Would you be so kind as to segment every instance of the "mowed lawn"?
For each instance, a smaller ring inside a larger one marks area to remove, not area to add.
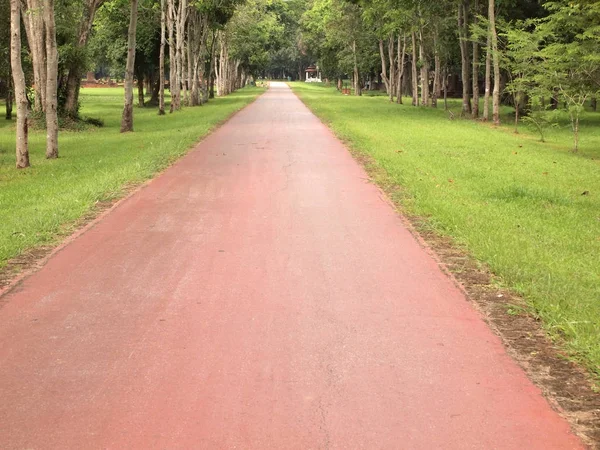
[[[14,122],[0,120],[0,269],[10,259],[31,248],[54,241],[59,233],[68,232],[68,226],[91,210],[97,202],[114,199],[122,195],[125,185],[139,183],[151,177],[190,149],[192,145],[233,113],[252,101],[265,90],[257,88],[245,88],[229,96],[212,100],[204,106],[184,109],[173,114],[158,117],[157,108],[134,108],[134,133],[119,134],[123,100],[123,88],[82,89],[81,100],[83,116],[102,119],[106,126],[78,132],[61,132],[59,138],[60,158],[56,160],[45,160],[45,131],[30,132],[30,156],[32,167],[24,170],[15,170],[15,154]]]
[[[573,154],[569,124],[566,119],[548,133],[548,143],[540,143],[534,131],[525,129],[516,136],[510,125],[497,129],[490,125],[468,120],[450,120],[447,112],[405,105],[390,104],[385,97],[349,97],[340,95],[334,88],[292,82],[292,88],[310,108],[356,151],[369,155],[388,178],[402,187],[396,199],[408,212],[429,218],[427,223],[439,233],[453,237],[455,242],[489,267],[500,279],[502,284],[523,295],[552,335],[562,337],[568,350],[600,376],[600,113],[586,113],[582,125],[580,154]],[[458,116],[459,103],[451,102]]]

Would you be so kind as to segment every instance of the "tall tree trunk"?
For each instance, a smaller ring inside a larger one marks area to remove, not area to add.
[[[406,44],[406,36],[404,35],[401,43],[400,33],[398,39],[398,58],[397,65],[398,63],[397,78],[397,97],[396,101],[398,105],[403,103],[402,97],[403,89],[402,87],[405,68]]]
[[[423,37],[422,27],[419,30],[419,52],[421,63],[421,85],[422,83],[421,92],[421,104],[425,106],[429,106],[429,63],[425,49],[424,36]]]
[[[434,34],[434,79],[433,88],[432,103],[432,107],[437,108],[439,98],[441,94],[441,85],[440,81],[441,75],[441,63],[439,54],[438,43],[438,32],[436,27]]]
[[[396,89],[395,84],[396,78],[395,55],[395,40],[393,34],[390,34],[388,41],[388,52],[390,67],[390,71],[389,82],[390,88],[389,93],[390,102],[394,102],[394,95],[396,95]]]
[[[58,92],[57,88],[58,80],[58,54],[56,36],[55,16],[54,9],[54,0],[44,0],[44,17],[46,36],[46,49],[47,67],[46,72],[47,76],[46,95],[46,105],[45,109],[47,134],[46,157],[49,159],[58,158]]]
[[[207,80],[206,95],[205,102],[208,102],[209,99],[214,98],[214,87],[215,79],[214,75],[215,67],[214,63],[215,57],[215,49],[216,31],[213,30],[211,44],[209,66],[209,70]]]
[[[121,132],[129,132],[133,131],[133,85],[136,45],[136,30],[137,18],[138,0],[131,0],[131,7],[130,20],[128,34],[128,50],[124,86],[125,84],[124,107],[121,125]]]
[[[491,35],[493,65],[494,73],[493,105],[493,120],[495,125],[500,125],[500,81],[501,83],[500,74],[500,60],[498,50],[498,42],[495,18],[495,0],[489,0],[489,23]]]
[[[29,46],[34,78],[34,92],[33,111],[37,113],[44,113],[46,105],[47,74],[44,19],[44,9],[40,0],[22,0],[21,2],[23,17],[23,21]]]
[[[353,40],[352,47],[354,62],[353,79],[354,77],[354,85],[355,93],[354,91],[355,96],[361,96],[362,94],[360,79],[360,75],[358,67],[357,55],[356,44],[356,40]]]
[[[10,0],[11,28],[11,67],[16,98],[17,106],[16,145],[16,168],[22,168],[29,167],[28,138],[28,127],[27,123],[28,115],[28,102],[27,98],[25,77],[22,66],[21,57],[21,10],[19,0]]]
[[[159,65],[159,115],[165,115],[165,96],[164,92],[165,76],[165,63],[166,27],[165,0],[161,0],[161,35],[160,42]]]
[[[83,68],[79,61],[74,61],[68,68],[68,72],[66,84],[66,96],[64,108],[67,115],[73,118],[78,118],[79,100],[79,95]],[[85,0],[82,15],[80,20],[78,36],[77,40],[75,44],[76,49],[80,51],[86,47],[94,19],[97,9],[107,0]]]
[[[479,118],[479,101],[480,97],[479,84],[479,69],[480,65],[479,58],[479,43],[474,38],[473,42],[472,61],[472,96],[473,100],[472,109],[472,116],[475,120]],[[479,4],[478,0],[474,0],[474,15],[473,22],[476,26],[478,22],[477,15],[479,11]]]
[[[14,98],[13,91],[12,74],[10,74],[7,79],[7,83],[6,104],[6,112],[5,116],[6,120],[12,120],[12,114]]]
[[[387,75],[387,61],[385,56],[385,52],[384,48],[383,39],[379,39],[379,47],[381,62],[381,77],[384,83],[386,90],[386,91],[389,95],[390,92],[390,82]]]
[[[468,40],[469,31],[468,18],[468,0],[461,0],[458,6],[458,28],[461,57],[462,77],[462,88],[463,92],[462,99],[462,111],[463,115],[471,114],[470,91],[470,64]]]
[[[487,40],[486,49],[485,77],[485,85],[484,104],[483,121],[489,121],[489,107],[491,91],[491,34],[488,26]]]
[[[411,35],[412,41],[412,106],[419,106],[418,78],[417,58],[416,33],[413,31]]]
[[[138,97],[138,106],[143,108],[145,105],[144,84],[144,74],[142,70],[138,70],[136,76],[137,85]]]
[[[187,90],[185,87],[184,73],[185,53],[185,35],[187,15],[187,0],[179,0],[179,3],[176,22],[177,22],[176,35],[176,63],[178,86],[180,90],[182,85],[184,88],[184,105],[186,100],[185,95],[187,94]],[[181,98],[180,100],[180,106],[181,104]]]
[[[175,38],[175,25],[176,17],[174,0],[168,0],[167,19],[169,51],[169,62],[170,66],[169,87],[171,96],[170,109],[171,113],[181,108],[180,99],[180,82],[178,78],[177,63],[177,48]]]

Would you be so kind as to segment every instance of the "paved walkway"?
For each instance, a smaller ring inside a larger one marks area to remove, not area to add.
[[[394,449],[441,448],[556,449],[579,448],[579,441],[506,353],[501,344],[455,286],[420,247],[347,151],[285,85],[273,82],[271,90],[232,119],[169,170],[126,201],[56,255],[0,303],[0,448],[83,448]]]

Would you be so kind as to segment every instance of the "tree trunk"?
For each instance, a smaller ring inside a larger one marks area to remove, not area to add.
[[[429,106],[429,62],[425,50],[424,39],[422,31],[422,27],[419,31],[419,51],[420,59],[422,64],[421,69],[421,104],[425,106]]]
[[[68,69],[66,85],[66,96],[64,108],[67,115],[73,118],[78,118],[79,100],[79,96],[82,73],[83,69],[79,62],[74,62]],[[97,9],[106,1],[104,0],[85,0],[83,11],[80,22],[78,37],[75,47],[80,50],[86,47],[89,36]]]
[[[416,41],[416,34],[413,30],[411,37],[412,37],[412,106],[419,106],[418,79],[417,61],[417,57],[416,50],[417,52]]]
[[[209,99],[214,98],[214,82],[215,84],[214,74],[215,66],[214,68],[215,50],[216,31],[213,31],[210,54],[209,69],[207,80],[207,94],[206,103]]]
[[[58,158],[58,92],[57,88],[58,80],[58,54],[56,36],[55,16],[54,9],[54,0],[44,0],[44,17],[46,36],[46,57],[47,66],[46,73],[47,77],[46,94],[46,105],[45,109],[47,134],[46,157],[49,159]]]
[[[356,40],[353,40],[352,47],[354,62],[354,68],[353,72],[354,78],[354,83],[355,93],[354,91],[355,96],[361,96],[362,94],[360,79],[360,75],[358,67],[357,57],[356,44]]]
[[[125,84],[124,107],[121,125],[121,133],[133,131],[133,85],[136,45],[136,32],[137,18],[138,0],[131,0],[131,7],[130,20],[128,34],[128,50],[124,86]]]
[[[19,0],[10,0],[11,28],[11,67],[16,98],[17,106],[16,145],[16,168],[23,168],[29,167],[28,138],[28,127],[27,123],[28,115],[28,102],[27,98],[25,77],[22,66],[21,57],[21,10]]]
[[[406,44],[406,38],[405,34],[402,38],[402,42],[399,34],[398,39],[398,58],[397,65],[398,63],[397,88],[397,97],[396,101],[398,105],[403,103],[402,96],[402,87],[405,68]]]
[[[484,109],[483,116],[483,121],[489,121],[489,105],[491,90],[491,34],[488,26],[486,53],[485,79]]]
[[[178,89],[181,89],[182,84],[184,87],[184,105],[186,100],[187,90],[185,87],[184,73],[185,67],[184,65],[185,61],[185,36],[187,13],[187,0],[179,0],[179,5],[177,14],[176,43],[176,69],[177,73]],[[181,96],[179,101],[181,107]]]
[[[493,102],[493,120],[495,125],[500,125],[500,60],[498,50],[498,42],[495,19],[495,0],[489,0],[489,23],[491,35],[492,52],[494,75]]]
[[[385,55],[384,45],[382,39],[380,39],[379,42],[379,48],[381,60],[381,78],[383,79],[385,87],[386,87],[386,91],[389,95],[390,91],[390,82],[387,75],[387,63]]]
[[[441,94],[441,63],[438,49],[437,40],[437,30],[434,39],[434,48],[435,46],[434,55],[434,79],[433,88],[432,103],[432,107],[437,108],[438,104],[438,100]]]
[[[167,20],[169,51],[170,77],[169,82],[169,87],[171,96],[170,109],[171,113],[181,108],[180,99],[180,83],[178,78],[177,63],[177,51],[175,39],[175,22],[176,18],[174,0],[168,0]]]
[[[160,42],[159,65],[159,115],[165,115],[165,98],[164,94],[165,74],[165,55],[166,35],[165,37],[166,27],[165,0],[161,0],[161,35]]]
[[[461,57],[462,77],[462,88],[463,92],[462,99],[462,115],[471,114],[470,91],[470,67],[468,41],[468,0],[461,0],[458,6],[458,28]]]
[[[143,71],[139,70],[136,76],[137,80],[138,102],[138,106],[141,107],[145,107],[144,85],[144,76]]]
[[[479,59],[479,43],[475,40],[473,40],[472,63],[472,96],[473,100],[472,107],[472,116],[475,120],[479,118],[479,101],[480,97],[479,84],[479,68],[480,64]],[[474,7],[475,13],[474,15],[473,22],[476,26],[478,22],[477,16],[479,7],[479,0],[475,0]]]
[[[12,116],[14,97],[14,91],[12,79],[12,73],[7,78],[7,82],[6,105],[6,114],[5,116],[6,120],[12,120]]]
[[[29,46],[34,78],[34,92],[33,111],[37,113],[44,113],[46,104],[47,75],[45,37],[44,16],[44,9],[40,0],[22,0],[23,21]]]
[[[390,89],[389,94],[390,102],[394,102],[394,95],[396,95],[396,89],[395,84],[396,78],[395,55],[395,40],[393,34],[391,34],[388,40],[388,51],[390,67],[390,76],[389,81]]]

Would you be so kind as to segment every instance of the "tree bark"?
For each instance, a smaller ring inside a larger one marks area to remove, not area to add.
[[[493,103],[493,120],[495,125],[500,125],[500,81],[501,83],[500,74],[500,60],[498,50],[498,42],[495,18],[495,0],[489,0],[489,23],[491,35],[492,50],[492,54],[494,74]]]
[[[130,20],[128,34],[128,50],[124,86],[125,84],[124,105],[120,133],[133,131],[133,85],[136,45],[136,32],[137,18],[138,0],[131,0],[131,5]]]
[[[16,168],[29,168],[28,137],[28,102],[26,92],[26,86],[25,77],[22,66],[21,55],[21,10],[19,0],[10,0],[11,28],[11,67],[16,98],[17,106],[16,145]]]
[[[483,121],[489,121],[489,105],[491,90],[491,34],[488,26],[486,53],[485,78],[485,85],[484,104]]]
[[[387,62],[386,60],[383,39],[379,39],[379,48],[381,60],[381,77],[384,82],[384,84],[386,88],[386,92],[390,95],[390,82],[387,75]]]
[[[402,38],[402,42],[399,34],[398,39],[398,58],[397,65],[398,63],[397,78],[397,97],[396,101],[398,105],[403,103],[402,96],[402,87],[405,68],[406,44],[406,38],[405,34]]]
[[[176,17],[174,0],[168,0],[167,22],[169,49],[169,60],[170,68],[169,87],[171,96],[170,109],[171,113],[181,108],[180,97],[180,82],[178,78],[177,63],[177,49],[175,39],[175,23]]]
[[[165,0],[161,0],[161,35],[160,42],[159,65],[159,115],[165,115],[165,95],[164,91],[165,77],[165,63],[166,27]]]
[[[417,53],[416,38],[416,33],[413,31],[411,36],[412,40],[412,106],[419,106],[418,78],[417,61],[417,56],[416,51]]]
[[[395,40],[393,34],[391,34],[388,40],[388,53],[390,66],[390,70],[389,83],[390,87],[389,94],[390,102],[394,102],[394,95],[396,95],[396,88],[395,84],[396,78],[395,55]]]
[[[434,35],[434,79],[433,88],[432,103],[432,107],[437,108],[439,98],[441,94],[441,86],[440,82],[441,74],[441,63],[439,54],[438,43],[438,33],[436,28]]]
[[[429,62],[425,50],[425,46],[422,28],[419,28],[419,54],[421,62],[421,104],[425,106],[429,106]]]
[[[34,78],[34,99],[32,107],[33,111],[37,113],[44,113],[46,104],[47,73],[45,43],[44,14],[42,5],[39,0],[22,0],[21,2],[23,17],[23,21],[29,46]]]
[[[354,60],[354,68],[353,72],[354,84],[354,95],[357,96],[361,96],[362,92],[360,82],[360,75],[358,67],[357,55],[356,46],[356,40],[353,40],[352,47],[353,56]]]
[[[46,94],[46,107],[45,107],[47,139],[46,150],[46,158],[51,159],[58,158],[58,58],[58,54],[56,36],[56,31],[54,7],[54,0],[44,0],[44,17],[46,36],[46,61],[47,65],[46,72],[47,77]]]
[[[6,105],[6,112],[5,116],[6,120],[12,120],[12,116],[14,97],[14,89],[12,79],[12,73],[7,78],[7,82]]]
[[[462,77],[462,88],[463,92],[462,99],[462,112],[464,115],[471,114],[470,90],[470,67],[468,41],[468,0],[461,0],[458,6],[458,28],[461,57]]]
[[[479,83],[479,69],[480,65],[479,58],[479,44],[477,40],[473,40],[472,63],[472,96],[473,100],[472,105],[472,116],[475,120],[479,118],[479,102],[480,98]],[[478,23],[477,15],[479,7],[479,3],[478,0],[475,0],[474,5],[475,15],[474,13],[473,23],[476,24]]]
[[[145,105],[144,84],[144,74],[142,70],[138,70],[136,76],[137,83],[138,99],[138,106],[143,108]]]

